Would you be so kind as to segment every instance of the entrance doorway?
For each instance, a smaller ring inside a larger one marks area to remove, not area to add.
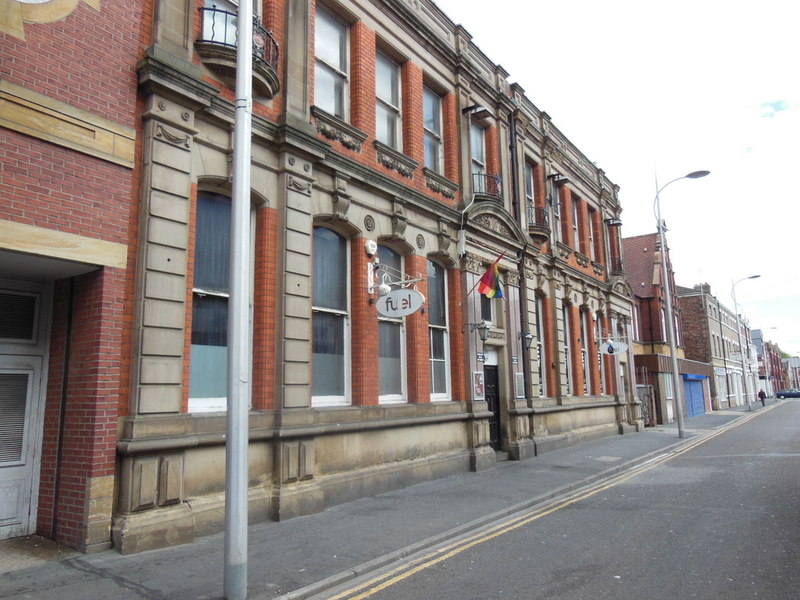
[[[41,318],[46,304],[49,308],[49,294],[42,288],[38,294],[31,286],[22,286],[12,289],[8,282],[0,282],[0,540],[26,535],[35,531],[41,454],[44,396],[43,382],[45,341],[48,335],[45,320]]]
[[[489,442],[491,447],[495,450],[500,450],[500,415],[499,404],[498,381],[498,369],[497,365],[485,365],[484,370],[485,400],[492,415],[489,419]]]

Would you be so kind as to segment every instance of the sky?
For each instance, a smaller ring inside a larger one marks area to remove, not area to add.
[[[666,2],[622,0],[434,0],[453,22],[461,24],[488,58],[503,67],[537,107],[548,113],[556,127],[619,187],[624,237],[657,232],[654,204],[657,189],[677,284],[688,288],[706,281],[720,302],[734,310],[733,289],[740,312],[750,325],[794,357],[800,354],[800,194],[793,178],[800,162],[797,140],[800,132],[800,44],[794,0],[673,0]],[[673,180],[698,169],[712,172],[706,178]]]

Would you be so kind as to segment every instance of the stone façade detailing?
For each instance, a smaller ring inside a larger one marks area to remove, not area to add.
[[[418,166],[417,162],[376,140],[373,144],[377,154],[377,159],[379,163],[388,168],[396,171],[406,178],[413,178],[415,172]]]
[[[508,239],[515,239],[515,233],[499,219],[487,214],[482,214],[474,219],[473,222],[477,225],[486,230],[489,230],[498,234]]]
[[[454,199],[459,186],[442,176],[426,168],[423,168],[423,172],[425,176],[426,186],[433,191],[449,199]]]
[[[312,114],[315,118],[315,126],[318,132],[326,138],[340,143],[347,148],[356,152],[361,152],[362,146],[368,136],[356,128],[314,106],[311,110]]]

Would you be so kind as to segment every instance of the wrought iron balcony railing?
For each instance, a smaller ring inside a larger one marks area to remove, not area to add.
[[[528,204],[527,210],[528,216],[528,223],[529,227],[534,226],[549,230],[550,229],[548,212],[546,208],[542,207],[537,207],[532,204]]]
[[[496,175],[491,175],[483,173],[473,173],[473,191],[475,194],[479,194],[496,198],[502,198],[502,183],[500,177]]]
[[[235,49],[237,45],[237,14],[217,8],[209,8],[201,7],[202,30],[201,37],[196,41],[200,43],[217,45]],[[253,19],[253,49],[254,61],[262,61],[268,65],[277,72],[279,52],[278,44],[274,39],[271,32],[264,28],[257,16]]]

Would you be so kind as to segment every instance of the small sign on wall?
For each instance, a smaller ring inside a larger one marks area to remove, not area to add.
[[[481,400],[485,399],[484,375],[483,371],[474,371],[473,374],[473,400]]]
[[[515,373],[515,388],[516,398],[525,398],[525,388],[524,373],[518,372],[520,373]]]

